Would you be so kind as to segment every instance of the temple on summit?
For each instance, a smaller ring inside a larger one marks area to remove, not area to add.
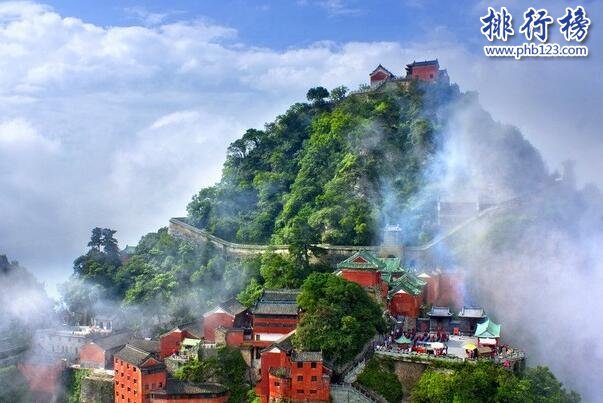
[[[406,84],[413,80],[417,80],[433,82],[444,82],[448,84],[450,80],[446,69],[440,69],[439,63],[436,58],[435,60],[415,61],[405,66],[405,76],[397,76],[392,72],[380,64],[369,74],[370,82],[370,89],[376,89],[382,87],[388,83]]]

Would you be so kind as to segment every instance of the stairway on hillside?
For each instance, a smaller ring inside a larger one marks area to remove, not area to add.
[[[359,375],[364,369],[366,365],[366,361],[362,359],[358,364],[345,374],[344,381],[344,382],[349,384],[354,383]]]
[[[331,385],[331,393],[332,403],[374,403],[374,401],[361,393],[349,384],[345,384],[341,385]]]

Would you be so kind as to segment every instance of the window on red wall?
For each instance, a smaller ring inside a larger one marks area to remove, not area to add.
[[[298,362],[297,364],[297,368],[303,368],[303,362]]]
[[[280,382],[276,381],[275,383],[274,381],[274,386],[280,386]]]
[[[315,390],[310,390],[310,394],[315,394],[318,392]]]
[[[303,376],[299,375],[298,377],[297,375],[297,381],[303,381]]]
[[[311,379],[311,381],[315,382],[316,380],[317,382],[317,376],[312,376]]]
[[[298,389],[297,392],[299,394],[304,394],[304,390],[300,389]]]
[[[317,363],[316,362],[312,362],[311,364],[311,368],[316,368],[317,367]]]

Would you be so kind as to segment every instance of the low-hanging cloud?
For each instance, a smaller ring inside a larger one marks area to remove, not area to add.
[[[555,125],[547,123],[542,111],[569,115],[577,108],[570,105],[540,102],[550,83],[579,61],[560,63],[499,63],[475,54],[443,30],[434,30],[424,43],[366,42],[335,43],[326,41],[279,50],[245,44],[236,29],[200,18],[186,19],[178,13],[140,25],[105,27],[60,14],[47,5],[30,2],[3,2],[0,7],[0,122],[11,131],[2,138],[12,138],[21,126],[33,133],[28,148],[0,147],[2,170],[0,177],[0,245],[3,251],[20,260],[45,281],[53,283],[69,275],[72,258],[82,253],[91,227],[99,226],[116,228],[122,244],[136,242],[140,235],[166,224],[168,216],[183,214],[188,199],[201,187],[217,181],[227,145],[248,127],[261,127],[294,102],[302,100],[308,87],[322,85],[331,88],[343,84],[353,89],[367,80],[367,75],[379,62],[399,75],[408,61],[437,57],[462,88],[480,88],[484,105],[498,117],[517,124],[541,146],[543,138],[556,139],[547,146],[552,153],[570,150],[574,159],[580,149],[592,154],[597,148],[590,144],[576,148],[568,147],[565,133],[573,125],[568,118]],[[521,94],[522,102],[534,106],[531,114],[518,114],[519,103],[509,99],[528,83],[538,88]],[[587,139],[597,126],[591,117],[577,130],[574,139]],[[586,85],[591,90],[601,85],[593,63],[579,67],[597,82]],[[562,100],[575,98],[586,84],[575,81]],[[578,164],[577,171],[585,173],[584,164]],[[603,162],[593,156],[594,166]]]

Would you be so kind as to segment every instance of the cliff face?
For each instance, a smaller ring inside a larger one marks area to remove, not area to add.
[[[93,373],[81,379],[80,396],[79,401],[82,403],[110,403],[114,402],[114,386],[113,377],[106,375],[102,375]]]

